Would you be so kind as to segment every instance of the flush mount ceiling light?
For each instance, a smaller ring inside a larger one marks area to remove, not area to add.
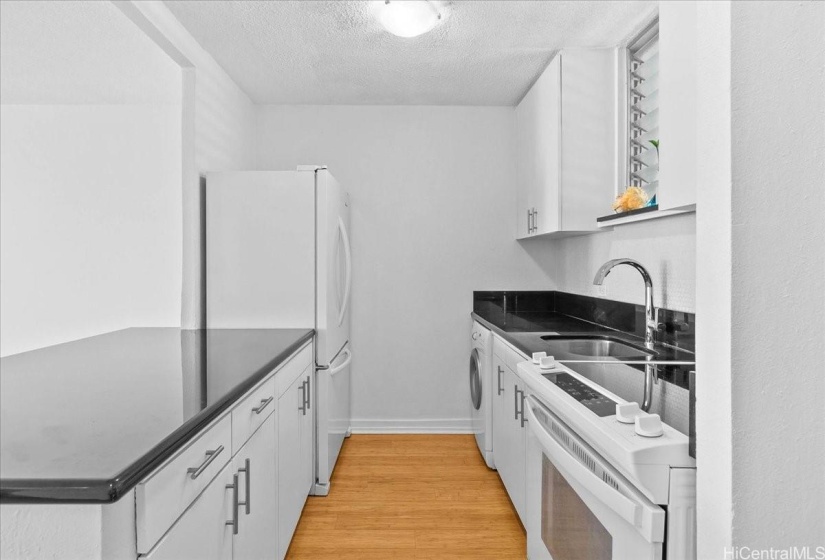
[[[425,0],[387,0],[377,2],[378,18],[385,29],[396,36],[407,38],[419,36],[431,30],[438,24],[442,17],[437,7],[433,2]]]

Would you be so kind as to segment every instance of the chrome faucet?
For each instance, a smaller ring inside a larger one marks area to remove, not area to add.
[[[643,278],[645,285],[645,346],[652,350],[654,346],[654,334],[657,329],[656,312],[653,301],[653,287],[651,277],[643,265],[636,261],[626,258],[619,258],[608,261],[599,268],[593,281],[594,285],[602,285],[605,278],[613,268],[619,265],[628,265],[639,271]],[[643,401],[640,408],[647,413],[651,409],[653,384],[658,382],[658,375],[657,366],[652,364],[646,364]]]

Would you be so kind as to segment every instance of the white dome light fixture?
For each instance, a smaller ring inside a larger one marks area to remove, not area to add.
[[[442,17],[437,7],[433,2],[426,0],[387,0],[376,2],[379,11],[378,16],[380,22],[386,30],[397,36],[407,38],[416,37],[430,31],[438,24]]]

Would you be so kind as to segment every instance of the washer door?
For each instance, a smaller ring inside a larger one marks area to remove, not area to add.
[[[478,349],[473,349],[470,358],[469,378],[470,384],[470,390],[471,402],[475,410],[479,410],[482,402],[482,393],[481,368],[480,357]]]

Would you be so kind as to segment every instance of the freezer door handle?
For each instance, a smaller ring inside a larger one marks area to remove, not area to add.
[[[351,283],[352,263],[350,242],[346,228],[342,218],[339,216],[338,224],[339,232],[343,245],[345,257],[345,262],[346,270],[344,292],[339,312],[338,325],[342,325],[346,312],[348,307],[351,289]]]
[[[340,364],[338,366],[330,367],[329,372],[330,376],[333,376],[345,368],[349,365],[352,359],[352,352],[347,347],[340,355],[346,355],[346,359]]]

